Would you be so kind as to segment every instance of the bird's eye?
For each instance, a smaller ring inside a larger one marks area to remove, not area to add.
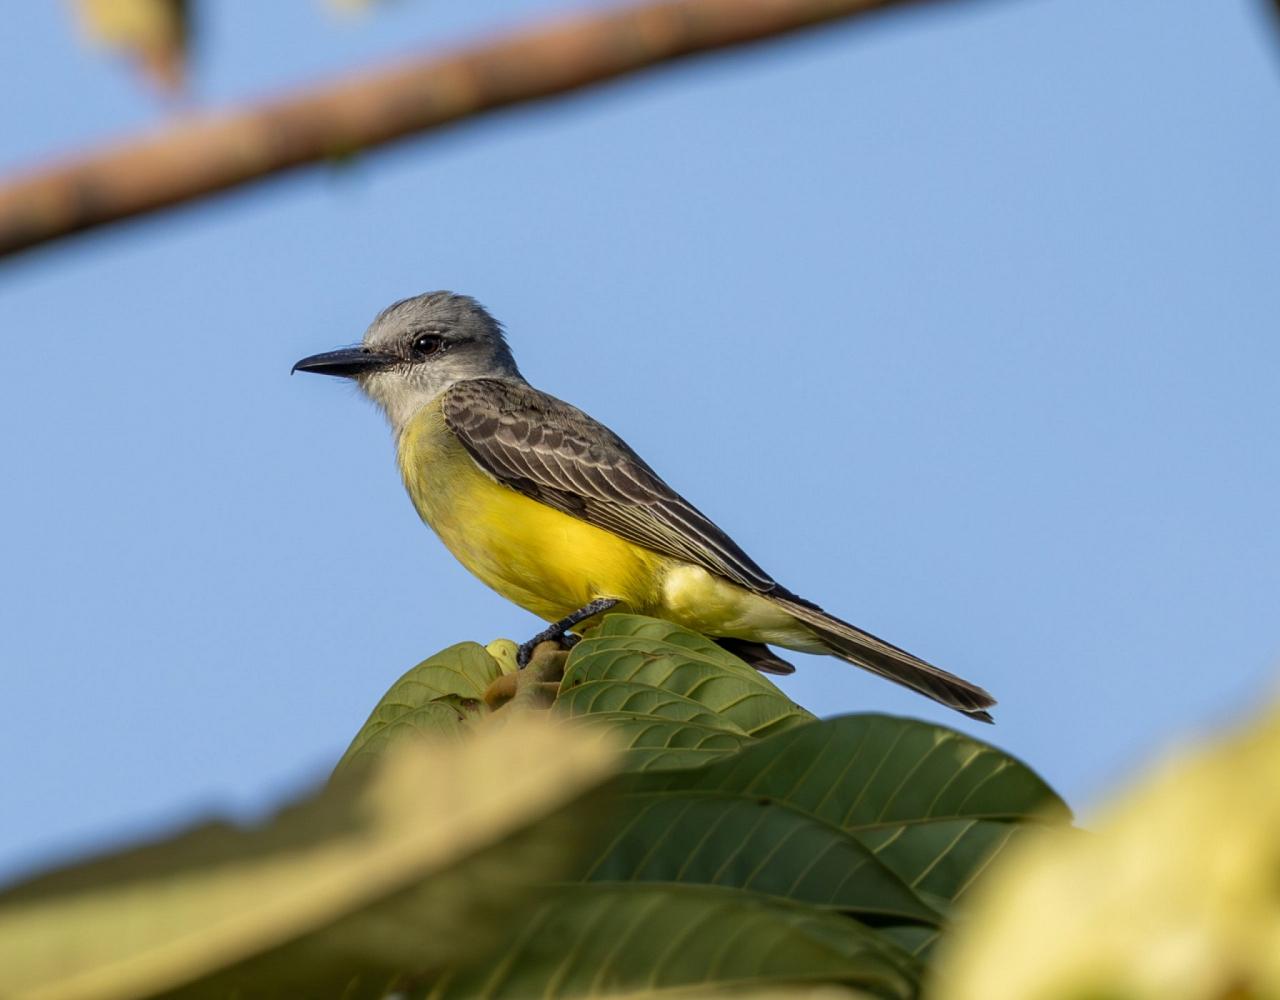
[[[416,358],[426,358],[439,352],[444,346],[444,338],[437,334],[426,333],[416,336],[411,347]]]

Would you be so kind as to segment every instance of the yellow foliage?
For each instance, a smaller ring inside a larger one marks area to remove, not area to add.
[[[539,716],[517,715],[465,742],[396,741],[386,752],[254,829],[211,823],[163,840],[39,877],[0,894],[0,997],[30,1000],[123,1000],[177,988],[192,996],[244,996],[247,983],[261,996],[318,996],[339,984],[363,983],[366,993],[400,973],[421,974],[480,954],[526,904],[570,869],[592,829],[597,805],[589,793],[614,773],[617,757],[598,738]]]
[[[518,669],[517,661],[518,647],[514,641],[504,638],[497,638],[485,646],[486,651],[499,665],[504,674],[515,673]]]
[[[1274,708],[1264,719],[1216,744],[1183,753],[1166,762],[1102,813],[1093,833],[1049,829],[1027,840],[992,872],[976,892],[973,906],[940,956],[932,996],[938,1000],[1257,1000],[1280,997],[1280,709]]]
[[[84,33],[92,40],[122,52],[138,62],[153,80],[168,89],[175,89],[182,85],[185,69],[188,30],[187,3],[183,0],[77,0],[76,7]]]

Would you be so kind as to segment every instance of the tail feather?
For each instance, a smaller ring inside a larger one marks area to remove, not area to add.
[[[994,720],[986,710],[996,704],[995,699],[982,688],[934,666],[903,650],[837,618],[801,598],[788,594],[784,596],[771,595],[782,608],[809,627],[832,654],[926,696],[977,720],[990,723]]]
[[[787,675],[795,672],[795,667],[778,656],[765,644],[736,638],[721,637],[713,640],[720,646],[744,661],[760,672],[777,675]]]

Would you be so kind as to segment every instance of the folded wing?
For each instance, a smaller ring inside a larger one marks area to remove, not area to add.
[[[768,593],[779,585],[706,516],[673,490],[616,434],[573,406],[517,381],[478,379],[458,383],[443,396],[443,413],[448,425],[480,467],[511,488],[531,498],[617,534],[637,544],[695,564],[751,590]]]
[[[505,485],[529,497],[655,551],[698,565],[707,571],[770,598],[813,632],[830,653],[983,721],[991,721],[985,709],[995,702],[986,691],[831,615],[778,584],[706,516],[667,485],[622,439],[585,413],[522,382],[495,379],[461,381],[443,395],[442,408],[446,422],[479,466]],[[731,639],[741,647],[733,650],[764,671],[781,673],[792,668],[760,644]]]

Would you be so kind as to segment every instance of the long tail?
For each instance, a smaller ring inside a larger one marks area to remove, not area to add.
[[[832,654],[983,722],[994,722],[986,709],[996,704],[995,699],[983,689],[924,661],[905,651],[835,617],[801,598],[788,594],[769,596],[790,614],[809,627]]]

